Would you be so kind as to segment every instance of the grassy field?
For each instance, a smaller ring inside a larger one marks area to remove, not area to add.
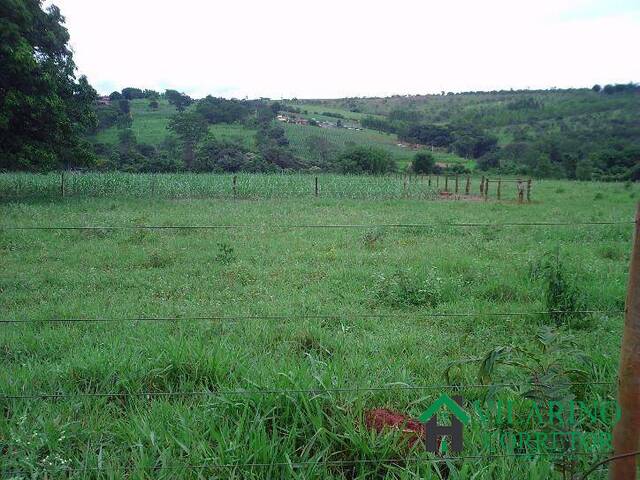
[[[338,189],[313,197],[271,198],[273,181],[247,175],[240,179],[260,194],[241,199],[164,196],[89,196],[86,190],[64,199],[49,197],[1,201],[0,226],[246,225],[237,229],[0,231],[0,309],[3,318],[35,322],[24,324],[0,323],[0,441],[2,478],[444,478],[461,479],[564,478],[554,456],[517,457],[508,446],[489,451],[477,441],[483,430],[475,416],[465,432],[464,459],[450,459],[438,467],[430,462],[434,457],[417,447],[410,450],[397,433],[374,434],[363,426],[366,410],[384,406],[416,417],[442,393],[461,393],[467,402],[486,399],[490,389],[464,386],[478,383],[476,366],[462,367],[445,379],[446,366],[504,345],[535,350],[537,331],[556,324],[545,315],[491,317],[490,313],[547,311],[544,263],[549,253],[560,258],[567,290],[573,288],[582,309],[616,311],[623,309],[632,225],[452,227],[449,222],[482,223],[632,221],[639,190],[633,185],[547,181],[534,183],[534,203],[439,201],[390,198],[400,182],[388,177],[364,198],[345,198]],[[562,369],[582,368],[589,382],[615,382],[623,315],[596,313],[560,322],[556,335],[575,342],[575,349],[559,350]],[[615,398],[615,384],[571,386],[571,394],[583,402]],[[608,455],[606,451],[584,448],[570,468],[576,473]],[[507,367],[494,371],[493,383],[529,381],[523,369]],[[516,416],[526,407],[525,388],[512,388],[491,393],[516,402]],[[311,189],[308,176],[282,176],[301,192]],[[70,394],[62,398],[16,399],[5,396],[43,393]],[[305,224],[357,224],[357,228],[285,228]],[[55,318],[102,318],[113,322],[43,322]],[[183,176],[183,188],[198,196],[197,177]],[[612,425],[591,422],[580,428],[607,433]],[[433,312],[469,312],[469,317],[432,317]],[[177,317],[172,321],[134,321],[136,317]],[[334,186],[353,185],[356,179],[334,177]],[[382,225],[397,223],[425,224],[404,229]],[[189,317],[238,317],[204,321]],[[518,417],[520,428],[530,426],[526,418]],[[118,397],[97,396],[101,392],[119,393]],[[601,470],[588,478],[606,478]]]

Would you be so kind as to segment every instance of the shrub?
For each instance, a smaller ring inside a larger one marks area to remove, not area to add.
[[[338,161],[340,170],[344,173],[363,174],[361,173],[376,174],[383,174],[389,172],[395,171],[396,167],[395,162],[387,151],[372,147],[367,147],[357,146],[349,149],[341,155]]]
[[[425,152],[417,152],[412,161],[412,168],[415,173],[433,173],[435,165],[435,160],[432,154]]]

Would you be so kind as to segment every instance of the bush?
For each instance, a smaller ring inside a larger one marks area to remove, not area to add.
[[[432,154],[425,152],[419,152],[415,154],[412,163],[412,168],[415,173],[433,173],[435,166],[435,160]]]
[[[231,141],[222,140],[218,140],[213,136],[208,136],[197,146],[196,157],[193,166],[194,170],[200,172],[235,172],[245,170],[249,161],[249,157],[245,148],[242,144]]]
[[[373,147],[362,147],[360,146],[351,148],[341,155],[338,161],[339,169],[344,173],[360,174],[364,173],[373,174],[382,174],[395,171],[396,167],[395,162],[387,151]]]

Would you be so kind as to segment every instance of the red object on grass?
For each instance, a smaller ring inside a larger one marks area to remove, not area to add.
[[[379,433],[387,429],[395,429],[400,430],[403,434],[403,438],[408,439],[410,448],[414,446],[415,442],[420,440],[424,433],[424,425],[417,420],[410,418],[403,414],[382,408],[365,411],[365,423],[368,429],[373,430]]]

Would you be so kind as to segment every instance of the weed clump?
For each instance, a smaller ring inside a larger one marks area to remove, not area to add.
[[[145,268],[163,268],[172,264],[173,262],[173,258],[167,255],[157,251],[154,251],[149,255],[144,264]]]
[[[216,261],[224,265],[228,265],[234,262],[238,258],[233,247],[226,243],[222,242],[217,244],[218,248],[218,252],[215,257]]]
[[[374,283],[374,302],[396,308],[405,307],[420,307],[424,306],[435,307],[442,301],[443,291],[443,282],[434,269],[421,274],[416,273],[409,271],[397,271],[390,275],[381,274],[376,277]]]
[[[560,257],[559,250],[552,254],[546,254],[543,260],[532,265],[530,269],[531,277],[543,280],[546,308],[549,313],[550,320],[557,326],[567,323],[572,319],[582,318],[585,314],[579,312],[583,307],[583,300],[580,291],[576,285],[576,281],[574,277],[570,275]]]
[[[362,237],[362,242],[366,247],[370,248],[374,248],[384,239],[385,231],[381,229],[377,229],[375,230],[370,230],[366,232]]]

